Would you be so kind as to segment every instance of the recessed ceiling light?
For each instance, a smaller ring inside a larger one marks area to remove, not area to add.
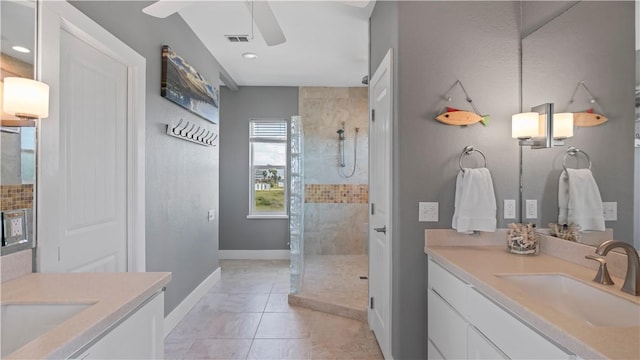
[[[242,54],[242,57],[246,59],[256,59],[258,57],[257,54],[251,52],[247,52]]]
[[[20,46],[13,46],[12,49],[18,52],[25,53],[30,53],[31,51],[27,48]]]

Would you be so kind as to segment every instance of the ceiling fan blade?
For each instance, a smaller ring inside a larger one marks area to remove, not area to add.
[[[189,5],[190,3],[189,1],[169,0],[160,0],[142,9],[143,13],[159,18],[165,18],[179,11]]]
[[[285,42],[286,38],[268,2],[266,1],[254,1],[246,3],[251,13],[253,6],[253,19],[257,28],[258,28],[268,46],[273,46],[281,44]]]

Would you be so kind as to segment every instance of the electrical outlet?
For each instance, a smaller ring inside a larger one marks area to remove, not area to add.
[[[504,219],[515,219],[516,217],[516,200],[512,199],[505,199],[504,202]]]
[[[209,210],[208,213],[208,221],[212,221],[215,220],[216,216],[216,210]]]
[[[438,202],[419,202],[419,217],[418,222],[438,222]]]
[[[526,218],[529,219],[536,219],[537,217],[537,200],[526,200]]]
[[[617,221],[617,202],[603,202],[603,212],[604,220],[607,221]]]

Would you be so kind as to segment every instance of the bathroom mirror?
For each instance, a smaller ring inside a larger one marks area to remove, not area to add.
[[[4,212],[24,210],[25,229],[29,238],[33,244],[34,214],[34,190],[36,179],[36,125],[34,121],[20,119],[2,112],[1,119],[0,145],[1,149],[0,169],[0,211]],[[0,46],[0,79],[3,85],[5,77],[21,77],[33,79],[35,72],[36,34],[37,8],[35,0],[1,0],[0,5],[0,33],[1,37]],[[29,247],[28,243],[19,245],[2,247],[2,255]],[[3,86],[0,86],[0,110],[2,100],[1,91]]]
[[[523,215],[523,221],[536,223],[538,227],[547,228],[549,223],[558,223],[558,183],[568,147],[573,145],[588,154],[592,164],[592,172],[598,186],[603,202],[614,202],[617,206],[617,220],[604,222],[613,232],[613,238],[630,243],[634,242],[634,221],[638,222],[638,214],[634,214],[634,199],[639,191],[634,184],[634,159],[636,152],[633,141],[635,112],[634,90],[635,86],[635,33],[634,2],[623,1],[607,2],[579,1],[567,3],[532,32],[523,34],[522,43],[522,105],[524,110],[541,103],[551,102],[555,104],[555,112],[580,112],[593,108],[595,112],[601,112],[610,120],[600,125],[591,127],[574,127],[574,137],[565,140],[565,145],[546,149],[523,148],[523,203],[528,199],[538,200],[538,219],[528,219]],[[580,154],[567,159],[567,167],[582,168],[588,167],[588,159]],[[569,102],[581,80],[586,84],[596,100],[594,104],[585,91],[576,91],[573,103]],[[612,236],[605,233],[594,233],[589,243],[594,246]],[[593,26],[604,19],[617,19],[604,26]],[[541,7],[550,2],[541,2],[535,6]],[[523,8],[526,17],[526,4]]]

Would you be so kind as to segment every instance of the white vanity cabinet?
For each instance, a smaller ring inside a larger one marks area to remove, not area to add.
[[[115,324],[109,329],[71,356],[72,359],[164,359],[164,292],[159,292]]]
[[[429,258],[428,271],[428,352],[428,359],[574,359],[574,355],[568,353],[512,315],[473,287],[457,277]]]

